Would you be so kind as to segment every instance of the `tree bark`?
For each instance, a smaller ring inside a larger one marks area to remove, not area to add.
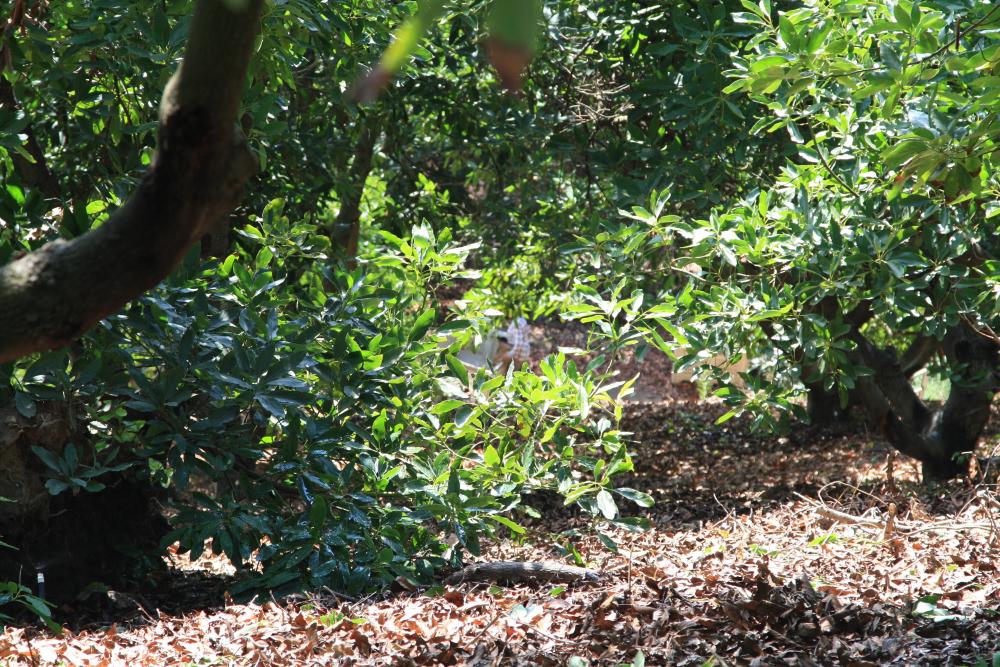
[[[151,166],[130,199],[100,227],[71,241],[56,240],[0,269],[0,363],[40,350],[61,347],[165,278],[217,219],[227,214],[242,197],[245,183],[256,171],[257,161],[235,123],[264,0],[247,0],[239,10],[220,0],[197,0],[182,64],[168,85],[161,100],[157,151]]]
[[[340,201],[340,209],[334,223],[334,238],[344,250],[349,262],[353,262],[357,254],[360,232],[360,208],[366,182],[372,170],[375,146],[381,131],[381,117],[374,115],[370,115],[362,120],[359,135],[350,169],[345,180],[338,193]]]
[[[902,371],[908,378],[912,378],[914,374],[924,368],[931,359],[940,349],[940,343],[932,337],[926,336],[918,336],[903,353],[900,360]]]
[[[921,400],[909,382],[909,363],[906,367],[893,351],[877,348],[859,334],[855,334],[858,360],[873,371],[872,375],[858,379],[855,394],[867,413],[869,422],[879,427],[889,443],[901,452],[921,461],[925,480],[952,478],[967,469],[968,458],[974,451],[988,419],[993,397],[1000,385],[997,377],[998,349],[996,344],[979,336],[963,323],[951,328],[939,346],[955,372],[949,397],[940,407],[930,407]]]

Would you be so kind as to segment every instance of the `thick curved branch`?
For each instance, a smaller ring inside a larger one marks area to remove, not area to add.
[[[1000,348],[994,343],[977,335],[966,325],[961,323],[949,329],[941,343],[934,342],[947,359],[953,371],[951,392],[945,404],[935,407],[922,401],[910,384],[905,368],[893,351],[876,347],[859,333],[854,334],[857,360],[872,370],[872,375],[858,378],[854,393],[866,410],[870,424],[878,426],[884,436],[896,449],[923,462],[924,478],[947,478],[962,472],[961,455],[974,450],[989,416],[992,399],[1000,385],[997,375]]]
[[[149,170],[129,200],[100,227],[72,241],[56,240],[0,269],[0,363],[37,351],[63,346],[165,278],[214,221],[229,212],[242,197],[245,183],[255,173],[257,164],[235,124],[263,0],[247,0],[239,11],[220,0],[197,0],[183,62],[168,85],[161,102],[157,153]]]
[[[891,350],[878,348],[859,332],[855,332],[852,336],[857,345],[857,356],[864,365],[872,370],[872,375],[859,378],[858,386],[871,423],[881,426],[885,431],[887,420],[897,418],[909,428],[918,431],[925,427],[930,418],[930,411],[914,390],[905,374],[895,353]],[[908,450],[901,449],[906,454],[916,456]]]

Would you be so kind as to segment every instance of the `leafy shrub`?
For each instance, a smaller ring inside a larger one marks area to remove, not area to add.
[[[101,325],[72,357],[54,352],[15,370],[24,401],[60,399],[77,406],[89,436],[58,451],[36,450],[49,469],[49,493],[99,493],[121,475],[153,482],[169,491],[173,531],[164,539],[197,558],[207,544],[247,572],[242,588],[327,585],[353,593],[384,585],[401,575],[423,581],[443,566],[460,563],[464,552],[478,553],[481,538],[505,529],[522,534],[516,512],[534,513],[520,502],[525,491],[554,489],[604,522],[638,523],[618,516],[611,479],[632,466],[617,425],[622,413],[602,375],[580,370],[562,354],[542,360],[538,375],[523,367],[498,376],[480,368],[471,374],[453,354],[488,324],[477,318],[440,323],[431,295],[438,284],[466,275],[462,267],[470,248],[455,246],[447,230],[437,236],[426,226],[417,226],[406,239],[384,232],[385,245],[363,260],[363,268],[347,273],[328,261],[329,241],[315,225],[288,220],[275,200],[256,221],[240,230],[240,247],[223,261],[200,267],[193,259],[186,271]],[[648,496],[624,488],[618,494],[648,505]],[[457,537],[459,549],[448,548],[447,536]]]
[[[748,409],[764,424],[801,407],[800,397],[809,396],[810,417],[819,421],[844,415],[853,405],[901,451],[921,460],[928,477],[947,477],[959,473],[983,430],[997,384],[996,193],[997,96],[992,94],[999,44],[994,33],[1000,17],[994,6],[973,3],[960,10],[946,3],[808,2],[805,6],[778,13],[766,2],[746,3],[737,20],[758,30],[734,61],[728,92],[741,91],[771,110],[756,123],[757,132],[786,131],[799,150],[775,180],[706,216],[678,217],[664,213],[655,195],[651,207],[625,214],[640,224],[623,224],[584,243],[592,257],[607,254],[601,244],[613,246],[620,257],[642,258],[622,271],[629,285],[661,304],[658,318],[667,332],[648,331],[649,338],[668,351],[684,348],[681,366],[720,354],[734,362],[746,356],[753,366],[743,377],[747,390],[735,386],[717,369],[701,365],[701,373],[724,385],[716,393],[734,406],[729,416]],[[950,380],[949,398],[940,406],[923,401],[910,382],[929,363]]]

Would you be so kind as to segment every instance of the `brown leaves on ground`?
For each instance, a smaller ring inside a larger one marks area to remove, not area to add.
[[[595,538],[575,538],[574,545],[591,565],[609,575],[602,584],[501,587],[475,583],[348,602],[331,594],[243,605],[229,603],[214,611],[144,617],[56,637],[34,630],[8,629],[0,638],[0,665],[561,665],[575,657],[595,665],[631,664],[640,652],[647,665],[964,665],[989,664],[1000,643],[998,552],[995,487],[961,482],[929,491],[915,483],[915,465],[895,460],[892,480],[886,477],[886,452],[857,431],[830,438],[803,431],[788,439],[750,436],[738,420],[714,427],[719,406],[644,403],[631,406],[628,427],[637,434],[636,476],[627,483],[657,496],[658,504],[647,514],[655,528],[643,534],[614,533],[620,552],[608,552]],[[491,544],[483,560],[549,560],[558,556],[544,535],[565,543],[556,533],[583,524],[572,512],[558,509],[533,526],[538,542]]]

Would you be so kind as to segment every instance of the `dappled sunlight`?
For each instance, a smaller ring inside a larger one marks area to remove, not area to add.
[[[417,1],[116,0],[12,0],[0,14],[0,666],[564,666],[569,667],[1000,666],[1000,86],[1000,3],[851,0],[595,3],[548,0]]]
[[[143,654],[146,664],[239,659],[238,664],[387,664],[387,656],[408,654],[413,664],[564,664],[571,655],[608,664],[628,663],[641,651],[649,664],[701,665],[715,654],[742,665],[760,658],[844,664],[911,665],[940,660],[969,663],[1000,641],[993,611],[1000,587],[996,571],[1000,533],[989,526],[998,505],[994,487],[960,482],[931,489],[916,483],[911,464],[895,460],[893,483],[887,482],[885,450],[869,442],[862,429],[832,437],[767,437],[747,432],[742,419],[714,426],[720,406],[666,403],[631,405],[628,418],[640,442],[635,451],[636,472],[630,483],[655,495],[658,503],[646,512],[653,529],[639,533],[609,530],[619,549],[611,553],[592,533],[564,533],[583,524],[579,513],[547,511],[528,540],[489,542],[481,560],[560,561],[555,544],[572,545],[588,565],[604,576],[599,583],[513,585],[470,583],[358,599],[320,592],[279,601],[238,604],[218,596],[207,612],[173,617],[152,609],[118,614],[116,627],[50,640],[9,629],[0,642],[0,653],[14,664],[29,664],[31,654],[76,659],[82,665]],[[208,556],[195,563],[174,557],[189,579],[201,568],[217,569]]]

